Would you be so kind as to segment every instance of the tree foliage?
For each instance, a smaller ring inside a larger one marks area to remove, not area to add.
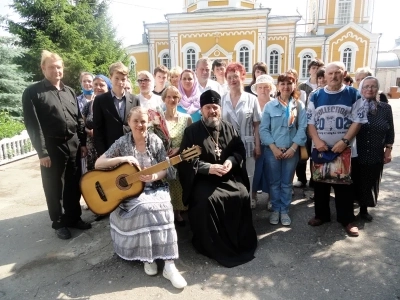
[[[23,56],[25,50],[16,45],[18,40],[14,37],[0,37],[0,111],[6,111],[12,117],[16,119],[22,119],[22,112],[21,97],[24,90],[29,84],[30,74],[26,73],[21,67],[15,63],[15,60]]]
[[[12,8],[22,17],[20,22],[8,20],[8,31],[20,37],[22,47],[29,49],[22,60],[26,69],[34,75],[34,80],[39,80],[43,77],[40,68],[40,52],[45,49],[57,53],[63,58],[65,67],[63,82],[75,88],[80,89],[79,80],[80,71],[108,74],[108,67],[111,63],[122,60],[127,64],[127,57],[120,43],[116,38],[116,34],[111,21],[107,14],[107,0],[84,0],[74,1],[74,5],[69,0],[13,0]]]

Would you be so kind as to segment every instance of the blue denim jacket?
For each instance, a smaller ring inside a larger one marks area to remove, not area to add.
[[[259,130],[260,134],[261,144],[265,146],[275,143],[276,146],[280,148],[289,148],[294,143],[300,146],[304,146],[306,142],[306,134],[307,120],[304,105],[301,101],[295,101],[292,97],[289,102],[289,110],[297,109],[297,105],[299,105],[298,110],[298,114],[294,123],[290,126],[288,126],[288,118],[286,115],[286,108],[281,105],[277,99],[273,99],[265,105]]]

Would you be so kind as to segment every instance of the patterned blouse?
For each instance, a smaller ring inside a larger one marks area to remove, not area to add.
[[[132,133],[127,133],[121,137],[104,153],[107,158],[121,157],[128,156],[133,156],[139,158],[134,155],[138,152],[135,149],[135,143],[133,138]],[[167,156],[166,151],[160,138],[152,133],[148,133],[146,139],[146,151],[150,158],[152,166],[164,161],[165,161]],[[175,179],[176,175],[176,169],[172,166],[167,169],[167,179]]]
[[[358,159],[360,164],[365,164],[370,165],[379,163],[383,164],[384,152],[384,146],[387,144],[393,144],[395,135],[394,130],[392,110],[390,105],[382,102],[378,102],[378,108],[376,114],[368,114],[368,123],[363,124],[359,132],[356,137],[357,145]]]

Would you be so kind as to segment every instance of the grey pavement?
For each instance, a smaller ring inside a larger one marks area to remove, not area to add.
[[[358,222],[361,235],[357,238],[348,237],[340,224],[334,221],[316,228],[307,225],[308,219],[314,215],[313,203],[306,196],[312,192],[297,189],[291,207],[292,225],[288,227],[269,225],[266,200],[262,199],[254,212],[254,222],[259,238],[259,245],[254,260],[244,265],[230,269],[220,266],[214,261],[195,252],[190,242],[191,234],[188,226],[178,229],[180,258],[176,263],[189,285],[183,290],[176,290],[160,273],[153,278],[144,274],[142,263],[124,261],[114,254],[110,236],[108,218],[96,222],[93,214],[85,209],[82,217],[92,223],[93,229],[86,231],[72,230],[73,238],[66,241],[58,239],[51,227],[43,192],[37,156],[32,157],[0,167],[0,299],[191,299],[391,299],[400,299],[400,207],[398,185],[400,177],[400,100],[391,100],[394,114],[397,137],[393,152],[393,162],[385,167],[378,206],[370,210],[375,219],[370,223]]]

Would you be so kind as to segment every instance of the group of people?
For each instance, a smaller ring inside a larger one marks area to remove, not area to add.
[[[123,259],[143,261],[145,274],[152,275],[158,274],[157,260],[164,260],[163,275],[178,289],[188,285],[173,263],[179,257],[176,227],[186,225],[181,213],[188,210],[188,218],[193,235],[192,244],[198,252],[214,259],[226,267],[233,267],[252,260],[257,246],[257,236],[253,225],[251,208],[256,208],[258,193],[263,192],[269,196],[270,223],[291,226],[290,212],[293,186],[304,187],[307,183],[306,170],[307,162],[300,159],[300,147],[308,145],[309,150],[340,152],[352,147],[353,185],[313,182],[314,191],[315,215],[308,223],[314,227],[330,221],[329,197],[331,185],[335,191],[337,220],[343,225],[350,236],[358,236],[353,207],[355,201],[360,202],[360,216],[371,221],[367,208],[376,205],[383,165],[390,162],[394,135],[393,120],[390,105],[379,100],[379,81],[369,74],[359,83],[359,91],[342,83],[347,74],[343,63],[333,62],[324,67],[323,61],[315,59],[307,66],[311,78],[305,83],[299,84],[296,70],[291,69],[277,77],[277,82],[268,74],[267,65],[262,62],[254,64],[251,84],[245,87],[246,69],[240,63],[203,59],[197,61],[195,71],[178,67],[169,70],[164,66],[158,66],[153,73],[142,71],[137,73],[138,95],[132,94],[132,84],[128,78],[129,69],[119,61],[109,66],[109,76],[84,72],[80,76],[82,95],[76,97],[75,92],[62,82],[64,64],[62,58],[55,53],[42,51],[41,66],[45,79],[26,88],[22,97],[25,125],[39,157],[44,191],[53,228],[60,239],[69,239],[71,235],[69,228],[88,229],[92,226],[81,219],[79,180],[83,171],[81,159],[85,158],[87,170],[110,168],[121,163],[128,163],[144,169],[176,156],[194,145],[201,147],[201,154],[197,157],[153,174],[139,176],[145,187],[140,195],[124,200],[110,215],[111,235],[116,253]],[[155,114],[161,118],[156,125],[153,118]],[[293,185],[295,172],[300,182]],[[155,130],[155,126],[161,126],[163,130]],[[216,80],[211,79],[212,70]]]

